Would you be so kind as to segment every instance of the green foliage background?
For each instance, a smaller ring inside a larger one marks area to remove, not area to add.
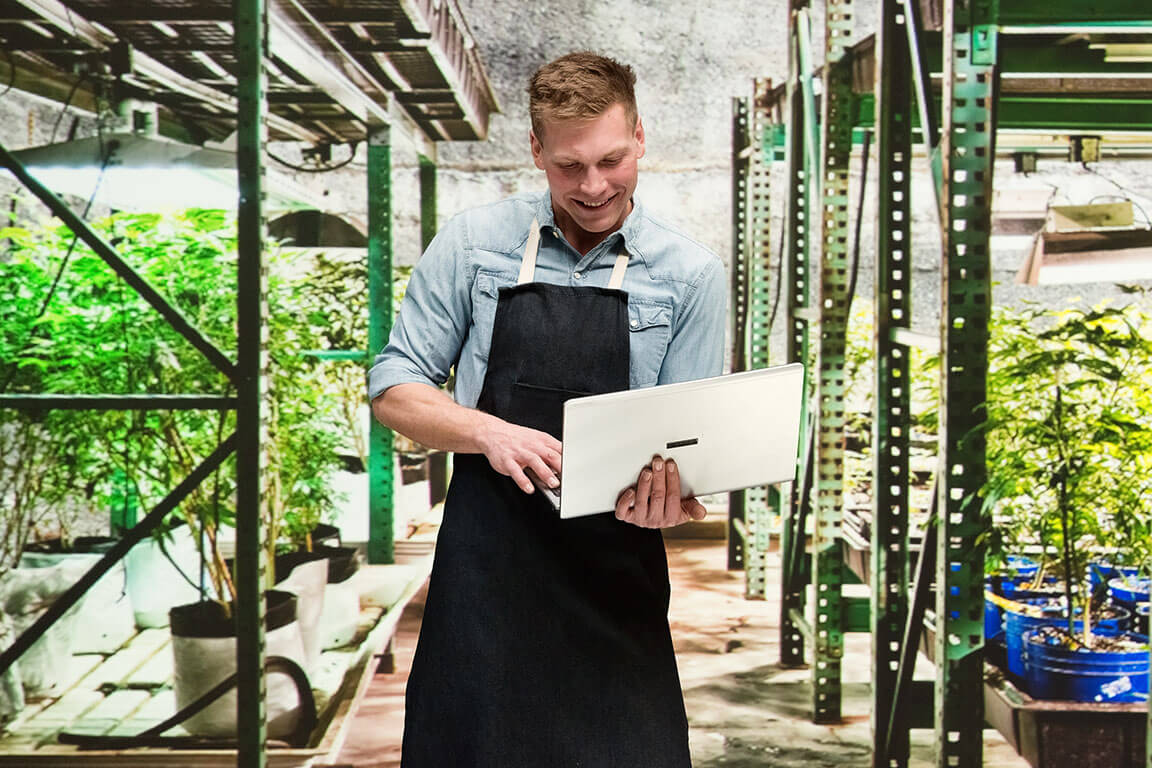
[[[0,230],[7,243],[0,261],[0,390],[8,393],[230,394],[230,383],[89,249],[62,226],[11,227]],[[361,258],[323,259],[273,248],[268,253],[268,414],[271,516],[267,523],[273,541],[286,528],[298,537],[331,511],[336,501],[331,478],[342,463],[337,451],[363,440],[356,412],[363,399],[364,364],[322,361],[308,351],[364,348],[367,333],[365,261]],[[33,412],[0,411],[0,492],[11,536],[69,531],[84,515],[107,517],[107,505],[131,497],[148,510],[234,429],[234,414],[209,411]],[[236,358],[236,246],[234,221],[222,211],[190,210],[177,215],[118,214],[95,224],[125,260],[229,357]],[[234,519],[234,468],[229,464],[183,504],[181,517],[209,529]]]

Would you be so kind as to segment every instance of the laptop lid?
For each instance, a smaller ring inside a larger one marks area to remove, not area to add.
[[[568,518],[613,511],[620,492],[635,483],[639,472],[656,454],[677,460],[683,496],[703,495],[789,481],[795,476],[804,374],[802,364],[790,364],[687,382],[571,399],[565,403],[564,414],[560,517]]]

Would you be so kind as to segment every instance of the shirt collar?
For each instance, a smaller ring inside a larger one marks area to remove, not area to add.
[[[639,235],[643,213],[641,204],[634,195],[632,199],[633,206],[620,229],[608,237],[609,241],[619,236],[627,246],[631,246]],[[542,231],[556,227],[550,192],[546,190],[538,199],[536,205],[536,217]]]

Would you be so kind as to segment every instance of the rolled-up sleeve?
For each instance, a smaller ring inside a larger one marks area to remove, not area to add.
[[[374,399],[390,387],[402,383],[422,383],[440,387],[447,379],[452,367],[456,362],[470,326],[471,304],[467,278],[468,262],[466,230],[463,218],[458,216],[449,222],[431,242],[413,272],[386,346],[376,357],[368,376],[368,399]]]
[[[698,275],[684,301],[683,310],[678,314],[661,368],[658,383],[665,384],[692,380],[719,375],[723,372],[727,290],[723,265],[718,257],[712,256]]]

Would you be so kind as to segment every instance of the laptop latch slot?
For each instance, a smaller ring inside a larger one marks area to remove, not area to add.
[[[698,437],[689,439],[667,442],[666,448],[670,450],[671,449],[696,445],[698,444]]]

